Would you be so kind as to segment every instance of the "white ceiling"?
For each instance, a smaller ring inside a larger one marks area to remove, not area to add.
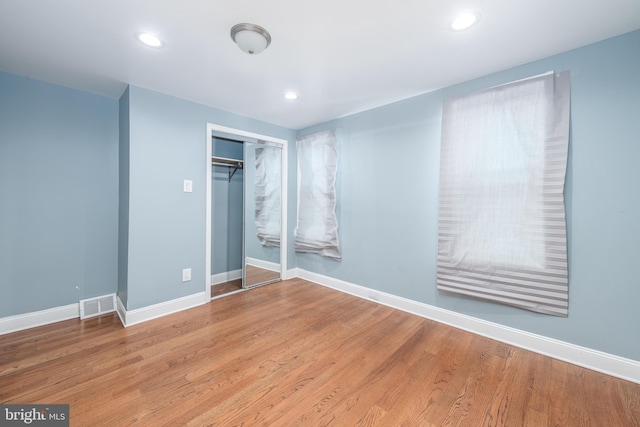
[[[131,84],[290,128],[299,129],[539,59],[640,28],[640,0],[322,0],[47,0],[0,0],[0,70],[117,98]],[[232,25],[243,22],[258,24],[271,32],[272,45],[256,57],[244,53],[232,42],[229,32]],[[456,12],[476,8],[482,15],[479,25],[457,34],[447,28]],[[163,49],[147,48],[134,39],[134,32],[149,31],[160,35],[166,45]],[[282,99],[285,90],[297,90],[301,96],[295,102]]]

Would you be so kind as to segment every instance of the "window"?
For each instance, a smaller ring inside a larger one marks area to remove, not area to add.
[[[566,244],[566,229],[563,192],[568,150],[570,80],[568,71],[560,74],[549,73],[457,98],[445,100],[443,110],[440,187],[437,287],[441,290],[504,303],[538,312],[562,316],[568,315],[568,286]]]

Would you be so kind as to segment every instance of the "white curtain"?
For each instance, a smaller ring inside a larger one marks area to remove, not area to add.
[[[298,201],[297,224],[295,235],[295,250],[301,252],[309,252],[336,259],[341,259],[338,237],[338,225],[335,211],[336,205],[336,196],[335,185],[338,159],[336,138],[333,129],[301,137],[297,141],[298,175]]]
[[[570,79],[568,72],[558,74],[549,73],[461,97],[445,100],[443,110],[440,186],[437,287],[441,290],[499,302],[543,313],[561,316],[568,316],[568,286],[564,197],[563,193],[568,151]]]
[[[254,189],[255,203],[255,223],[259,242],[264,246],[280,247],[281,223],[281,178],[281,148],[267,145],[255,149],[255,163],[256,173]]]

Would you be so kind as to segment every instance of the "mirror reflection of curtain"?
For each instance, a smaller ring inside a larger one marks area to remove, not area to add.
[[[298,214],[295,238],[295,250],[301,252],[309,252],[336,259],[341,259],[341,253],[338,240],[338,224],[335,211],[336,207],[336,194],[335,185],[338,159],[337,142],[333,129],[301,137],[297,141],[298,167]]]
[[[280,182],[280,164],[281,152],[280,148],[266,145],[255,149],[255,164],[256,172],[254,193],[255,191],[255,222],[257,233],[257,237],[262,246],[280,247],[281,209]]]

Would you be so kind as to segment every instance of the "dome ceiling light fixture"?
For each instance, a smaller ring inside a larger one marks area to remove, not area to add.
[[[271,42],[271,36],[267,30],[257,25],[248,23],[240,23],[232,27],[230,33],[232,40],[245,52],[251,55],[259,54],[269,46]]]

